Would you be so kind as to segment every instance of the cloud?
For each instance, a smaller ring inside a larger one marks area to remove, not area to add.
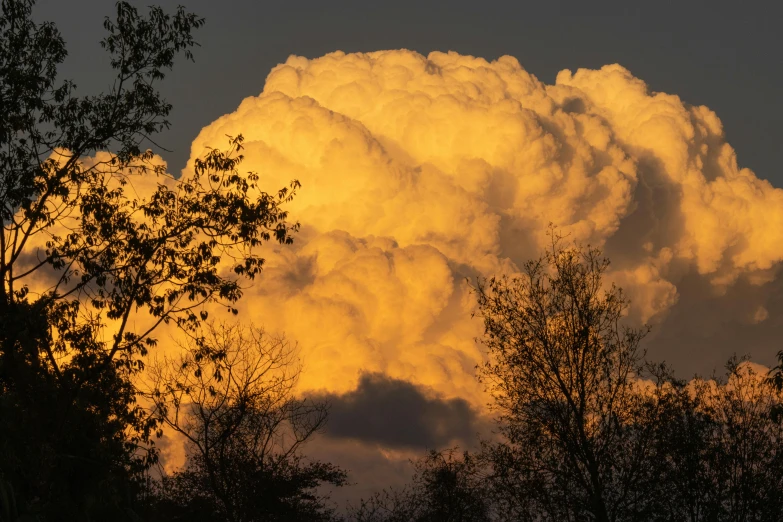
[[[326,435],[333,438],[349,438],[393,448],[406,448],[433,449],[456,445],[467,447],[476,444],[478,431],[486,431],[487,424],[465,400],[456,398],[446,400],[431,392],[406,381],[388,378],[382,374],[365,374],[360,377],[357,389],[341,395],[322,395],[318,398],[328,401],[330,408]]]
[[[266,247],[267,266],[241,303],[242,317],[298,340],[305,361],[302,389],[344,394],[356,389],[365,371],[431,388],[447,399],[460,397],[479,409],[488,401],[472,375],[485,356],[473,340],[481,334],[481,322],[469,316],[475,305],[465,279],[513,271],[545,248],[547,223],[552,222],[573,241],[603,246],[613,262],[610,278],[622,286],[632,301],[630,320],[655,322],[665,339],[669,321],[688,339],[697,339],[688,311],[677,303],[722,299],[730,325],[773,327],[773,309],[766,303],[775,268],[783,255],[783,192],[739,166],[717,116],[705,106],[690,106],[675,95],[650,92],[645,83],[617,64],[594,70],[562,71],[552,86],[539,81],[510,56],[493,61],[454,53],[398,51],[348,54],[338,52],[314,59],[293,56],[270,72],[262,93],[245,99],[236,110],[203,129],[192,145],[192,159],[210,147],[224,147],[225,135],[245,135],[244,169],[260,173],[263,187],[278,188],[296,177],[304,186],[289,208],[303,226],[294,247]],[[692,348],[716,367],[728,348],[698,346],[676,352],[653,340],[652,356],[686,360]],[[738,285],[755,287],[739,311],[724,299]]]
[[[775,270],[770,281],[762,283],[747,277],[741,278],[726,288],[717,287],[696,273],[690,273],[677,283],[678,302],[671,308],[664,321],[654,327],[649,338],[650,357],[670,363],[681,378],[689,378],[695,374],[708,375],[714,370],[721,371],[728,358],[733,355],[752,355],[753,360],[769,366],[773,365],[775,355],[780,349],[780,340],[783,336],[783,280]]]

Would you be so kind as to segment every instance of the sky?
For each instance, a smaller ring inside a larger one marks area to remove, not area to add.
[[[758,363],[770,365],[783,337],[783,190],[783,177],[777,157],[783,134],[783,103],[777,93],[783,75],[780,27],[783,8],[776,3],[696,2],[598,2],[407,2],[273,2],[180,0],[208,21],[197,37],[196,64],[179,63],[162,89],[174,106],[171,129],[159,138],[170,173],[188,176],[191,158],[210,146],[225,146],[225,134],[246,136],[246,169],[258,171],[271,191],[297,177],[303,185],[290,210],[303,227],[292,247],[268,246],[266,271],[240,304],[240,316],[285,334],[299,345],[305,365],[300,391],[332,400],[332,423],[310,452],[350,467],[366,489],[405,477],[407,459],[430,447],[475,444],[475,432],[489,432],[485,396],[473,373],[484,354],[473,338],[482,334],[466,279],[518,271],[523,262],[542,253],[547,223],[553,221],[573,240],[602,246],[613,262],[610,277],[625,289],[632,301],[629,320],[654,326],[645,346],[652,360],[666,360],[684,378],[717,370],[732,353],[749,354]],[[111,75],[99,45],[102,18],[111,12],[112,1],[39,1],[38,17],[57,21],[71,53],[61,72],[87,93],[107,89]]]

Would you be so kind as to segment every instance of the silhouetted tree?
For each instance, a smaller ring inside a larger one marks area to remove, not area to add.
[[[502,277],[478,281],[477,292],[478,307],[486,328],[482,340],[489,352],[489,360],[481,371],[500,413],[499,430],[506,440],[487,447],[488,458],[495,463],[495,487],[506,491],[506,511],[523,520],[626,520],[644,512],[646,499],[629,493],[637,490],[650,454],[645,440],[646,426],[638,422],[650,406],[649,398],[637,391],[636,380],[643,367],[643,352],[638,345],[648,330],[621,326],[621,320],[628,304],[619,288],[604,285],[603,277],[609,263],[596,248],[564,248],[553,231],[551,248],[542,258],[525,264],[519,277]]]
[[[595,249],[563,248],[554,233],[551,249],[543,258],[525,264],[520,277],[480,281],[477,290],[479,309],[485,323],[484,342],[491,358],[481,370],[500,412],[499,429],[505,440],[485,443],[484,457],[492,464],[491,491],[495,513],[508,520],[689,521],[776,520],[781,512],[783,469],[781,465],[781,419],[775,414],[781,403],[781,393],[769,379],[734,359],[727,363],[727,379],[696,379],[686,382],[675,379],[668,368],[646,364],[639,343],[647,331],[621,326],[627,303],[620,290],[602,281],[609,262]]]
[[[768,383],[772,385],[776,389],[779,391],[783,391],[783,350],[777,352],[778,365],[774,367],[769,371],[768,376]],[[783,409],[777,409],[776,412],[777,415],[783,415]]]
[[[655,422],[658,462],[663,464],[664,472],[651,490],[661,501],[656,520],[719,521],[761,521],[778,519],[783,508],[783,422],[773,413],[783,400],[783,395],[766,380],[765,375],[745,362],[733,358],[726,364],[727,378],[698,379],[686,383],[681,382],[663,389],[659,396],[666,405]]]
[[[457,455],[454,449],[440,451],[431,450],[425,457],[415,461],[415,472],[410,484],[398,491],[392,490],[385,490],[361,502],[358,508],[352,510],[349,514],[349,519],[358,522],[482,522],[496,519],[492,515],[492,502],[490,498],[485,465],[474,455],[467,452]]]
[[[67,332],[70,341],[79,343],[80,348],[57,376],[36,357],[50,341],[48,317],[36,304],[20,303],[7,310],[0,325],[0,338],[4,351],[0,369],[0,481],[5,483],[6,493],[0,497],[0,511],[6,508],[15,513],[0,520],[37,520],[128,519],[137,485],[134,478],[148,466],[152,459],[148,453],[139,451],[139,442],[150,435],[154,425],[136,405],[136,391],[114,364],[103,369],[103,347],[95,341],[94,331],[88,325],[76,324],[73,308],[70,314],[60,316],[59,327]],[[70,394],[78,385],[79,393],[76,399]]]
[[[185,468],[164,479],[160,491],[162,510],[167,506],[174,513],[188,513],[188,519],[241,521],[274,520],[331,520],[334,514],[315,490],[324,483],[342,487],[346,480],[345,472],[330,464],[306,461],[301,452],[302,445],[324,426],[327,418],[327,404],[294,397],[293,390],[300,373],[293,346],[283,339],[272,338],[256,328],[209,324],[205,342],[190,344],[181,358],[168,360],[150,369],[153,384],[150,396],[168,427],[185,438],[188,456]]]
[[[202,304],[217,301],[229,308],[242,295],[238,277],[253,277],[263,264],[252,248],[268,240],[291,241],[282,204],[293,195],[290,186],[271,196],[256,187],[257,175],[238,175],[242,137],[231,139],[229,152],[214,150],[196,161],[193,174],[175,181],[143,146],[165,127],[171,107],[156,89],[178,54],[192,59],[193,33],[204,20],[179,8],[173,15],[153,6],[145,16],[127,2],[118,2],[116,18],[104,21],[107,36],[101,43],[110,54],[115,76],[109,92],[93,96],[76,97],[74,83],[58,80],[57,69],[67,55],[65,44],[54,24],[33,21],[34,0],[2,0],[0,18],[0,213],[3,227],[0,242],[0,481],[17,515],[44,519],[119,518],[128,514],[133,470],[149,466],[156,458],[150,439],[156,424],[137,404],[132,376],[143,368],[142,356],[156,343],[153,332],[162,323],[172,323],[197,337],[199,325],[206,317]],[[134,187],[137,172],[160,180],[150,196],[138,196]],[[104,507],[120,510],[110,516]]]

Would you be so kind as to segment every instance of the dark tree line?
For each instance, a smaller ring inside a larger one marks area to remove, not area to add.
[[[209,318],[204,305],[222,305],[230,313],[242,295],[242,280],[252,279],[264,266],[256,247],[271,240],[289,244],[296,227],[285,210],[299,183],[269,193],[260,188],[256,173],[240,173],[242,137],[230,138],[228,150],[212,150],[196,161],[192,176],[170,179],[149,151],[156,133],[168,127],[169,104],[156,89],[178,57],[193,59],[194,33],[205,21],[181,8],[170,14],[155,6],[143,13],[124,1],[116,4],[116,16],[105,20],[106,37],[101,43],[110,55],[114,82],[107,93],[78,97],[75,84],[57,77],[67,49],[54,24],[33,22],[34,0],[2,0],[0,16],[0,309],[0,521],[118,520],[275,521],[301,520],[412,521],[773,521],[783,519],[783,362],[767,376],[737,358],[728,361],[725,376],[681,382],[668,367],[649,363],[640,344],[648,330],[623,326],[628,304],[620,289],[605,284],[608,263],[595,248],[563,247],[556,235],[546,255],[525,265],[518,277],[480,280],[475,289],[488,360],[478,373],[492,395],[497,421],[497,438],[483,442],[481,451],[433,450],[417,461],[412,481],[404,488],[380,492],[341,515],[323,489],[348,484],[348,474],[335,465],[306,458],[304,446],[327,420],[328,405],[297,397],[293,391],[300,372],[294,346],[261,330]],[[160,325],[177,327],[185,340],[178,358],[149,361]],[[159,466],[158,443],[164,430],[186,448],[185,466],[167,475]],[[149,194],[139,196],[133,186],[139,172],[161,180]]]

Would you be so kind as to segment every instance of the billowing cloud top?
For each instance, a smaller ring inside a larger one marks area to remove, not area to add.
[[[298,341],[304,356],[303,388],[343,393],[356,388],[361,372],[376,372],[431,387],[446,397],[464,397],[476,405],[483,401],[472,371],[483,355],[474,342],[482,326],[469,315],[474,305],[464,278],[512,271],[542,250],[549,221],[574,241],[605,246],[614,263],[612,276],[633,298],[632,316],[640,321],[661,317],[677,302],[679,281],[691,273],[719,289],[742,277],[763,283],[783,255],[783,192],[738,166],[733,149],[725,142],[720,120],[708,108],[689,106],[673,95],[650,92],[644,83],[619,65],[559,74],[555,85],[543,84],[508,56],[492,61],[439,51],[426,56],[405,50],[355,54],[333,53],[313,60],[293,56],[270,73],[263,91],[204,129],[193,144],[192,156],[201,155],[207,147],[224,147],[226,135],[245,135],[245,169],[261,173],[263,186],[276,189],[296,177],[304,187],[289,208],[304,227],[293,247],[268,247],[268,267],[245,296],[244,317]],[[764,321],[765,309],[753,308],[754,319]]]

